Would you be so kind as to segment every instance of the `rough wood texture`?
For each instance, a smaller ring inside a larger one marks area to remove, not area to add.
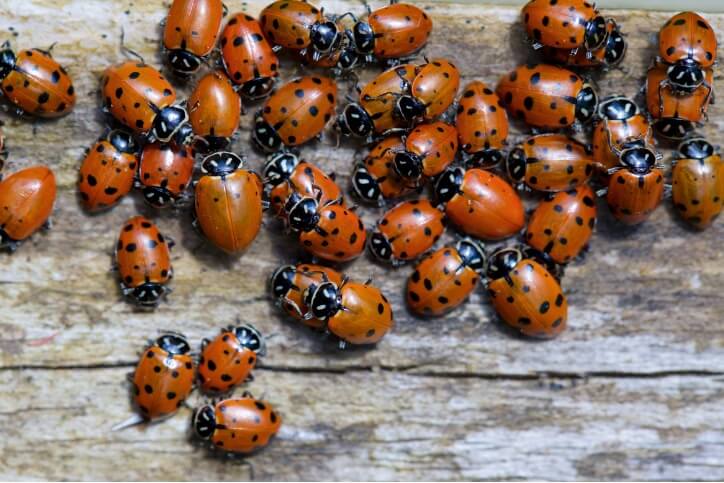
[[[722,479],[724,342],[720,288],[724,282],[721,221],[702,234],[687,230],[664,205],[639,229],[624,229],[614,223],[604,208],[589,255],[568,269],[564,284],[571,306],[568,330],[553,342],[523,340],[497,322],[482,293],[444,319],[416,320],[405,311],[401,288],[411,268],[388,270],[363,257],[343,269],[360,280],[372,274],[394,305],[398,327],[376,347],[340,352],[317,335],[282,318],[268,300],[265,280],[277,264],[292,261],[301,254],[271,221],[245,256],[230,259],[207,244],[193,231],[187,211],[153,213],[134,195],[110,212],[92,217],[82,213],[76,200],[75,183],[82,152],[102,130],[96,94],[100,74],[107,65],[120,61],[119,36],[123,25],[128,45],[158,66],[158,24],[166,10],[160,2],[9,0],[0,5],[0,32],[16,31],[15,46],[41,46],[57,40],[53,53],[73,75],[80,98],[75,113],[56,122],[34,122],[5,117],[10,156],[6,173],[40,161],[55,169],[60,189],[51,231],[36,236],[12,256],[0,254],[0,383],[0,478],[79,479],[294,479],[545,478]],[[212,458],[187,443],[188,409],[164,424],[112,434],[107,428],[130,413],[124,376],[147,338],[161,329],[180,329],[194,341],[212,334],[239,316],[274,336],[252,391],[278,404],[286,422],[279,440],[264,452],[242,462]],[[436,26],[425,54],[452,58],[467,81],[477,79],[490,83],[528,57],[515,8],[424,2]],[[176,239],[174,294],[153,313],[137,312],[120,298],[109,255],[122,221],[139,212],[155,217],[163,231]],[[654,49],[655,33],[670,13],[613,11],[629,36],[630,48],[624,68],[599,77],[600,94],[636,94]],[[335,150],[333,135],[303,150],[304,157],[337,174],[346,188],[351,163],[365,152],[350,145]],[[248,147],[248,128],[255,106],[249,106],[234,148],[246,152],[257,169],[263,158]],[[720,105],[714,105],[704,132],[714,140],[724,118]],[[231,12],[243,9],[256,15],[265,2],[227,2]],[[323,2],[330,11],[363,10],[357,2]],[[724,38],[724,15],[708,15],[720,38]],[[381,211],[362,208],[363,218],[371,225]],[[297,71],[287,59],[284,72],[287,79]],[[521,138],[522,126],[516,126],[512,141]]]

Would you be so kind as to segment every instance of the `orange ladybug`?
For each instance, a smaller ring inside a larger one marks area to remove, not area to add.
[[[210,242],[228,253],[235,253],[245,250],[256,238],[261,227],[263,207],[262,195],[263,189],[261,181],[256,173],[243,169],[245,162],[243,158],[231,152],[217,152],[206,157],[202,163],[202,175],[195,187],[195,224]]]
[[[547,129],[558,129],[572,126],[577,123],[584,123],[590,120],[596,112],[598,100],[595,90],[578,75],[567,69],[546,64],[520,65],[510,73],[503,76],[500,80],[496,91],[511,116],[524,121],[531,127]]]
[[[206,74],[198,83],[188,100],[189,120],[196,136],[205,140],[206,150],[217,150],[224,149],[230,142],[232,137],[238,130],[242,106],[240,98],[224,73],[217,71]]]
[[[593,190],[587,184],[573,189],[556,193],[550,193],[538,206],[530,217],[525,238],[528,245],[546,254],[555,262],[559,264],[567,263],[576,257],[588,244],[595,226],[597,212]]]
[[[486,255],[482,244],[468,237],[459,241],[453,246],[441,248],[421,261],[410,276],[407,283],[407,306],[416,314],[422,316],[442,316],[463,303],[479,284],[481,274],[484,274],[486,263]]]
[[[216,45],[225,12],[225,8],[221,0],[173,0],[164,24],[163,44],[166,60],[174,71],[180,75],[185,76],[195,73],[208,58]]]
[[[234,386],[242,383],[249,378],[256,364],[258,356],[264,356],[266,352],[265,342],[259,331],[250,324],[245,324],[235,327],[228,327],[212,340],[204,339],[198,370],[198,376],[202,390],[208,392],[223,393],[227,392]]]
[[[278,432],[282,422],[282,418],[268,402],[255,399],[246,393],[242,398],[227,399],[203,406],[194,412],[193,421],[193,429],[198,438],[209,441],[213,447],[231,453],[249,454],[268,445],[270,441]]]
[[[533,43],[533,48],[537,49],[546,46],[563,49],[573,49],[582,48],[589,51],[596,50],[602,46],[606,38],[606,21],[599,13],[594,4],[583,0],[531,0],[522,8],[522,16],[528,37]]]
[[[305,143],[320,134],[334,114],[336,106],[337,87],[335,82],[331,79],[326,77],[311,77],[307,76],[295,79],[281,87],[267,99],[261,112],[257,114],[253,131],[253,141],[262,149],[269,152],[274,152],[286,147],[298,146]]]
[[[190,347],[186,339],[181,334],[169,333],[159,337],[141,356],[132,378],[134,401],[144,420],[151,421],[169,417],[175,413],[192,391],[194,378],[194,364],[190,352]]]
[[[105,69],[101,80],[104,111],[110,113],[113,117],[149,142],[159,141],[164,143],[189,144],[193,139],[193,130],[189,122],[188,113],[184,107],[174,104],[176,97],[175,89],[159,71],[152,67],[143,63],[128,61]]]
[[[238,86],[240,93],[245,97],[251,99],[257,99],[265,97],[270,93],[274,85],[274,81],[279,75],[279,62],[277,56],[272,47],[263,35],[260,24],[255,18],[243,13],[239,13],[231,17],[222,34],[220,43],[221,47],[221,58],[227,74],[234,84]]]
[[[16,55],[10,48],[10,44],[6,41],[0,48],[0,93],[14,105],[18,114],[25,113],[45,118],[55,118],[66,115],[72,111],[76,102],[75,90],[71,79],[65,69],[53,59],[49,51],[45,51],[38,49],[30,49],[21,51]]]
[[[461,231],[476,238],[492,240],[504,239],[514,235],[524,228],[525,213],[523,204],[515,189],[502,178],[486,170],[476,168],[465,170],[459,167],[447,169],[437,180],[434,187],[437,203],[444,203],[446,217]]]
[[[373,203],[381,206],[385,200],[399,198],[417,189],[415,183],[400,177],[395,171],[393,165],[395,154],[405,150],[405,144],[401,136],[391,136],[382,140],[371,149],[365,160],[355,166],[353,170],[351,183],[354,191],[361,200],[368,203]]]
[[[96,142],[88,151],[80,168],[78,187],[83,207],[87,210],[92,212],[112,207],[132,189],[135,175],[139,160],[138,155],[138,145],[130,134],[121,130],[112,130]]]
[[[305,304],[304,296],[308,288],[326,281],[330,281],[338,286],[342,283],[343,277],[340,273],[330,268],[313,264],[301,264],[297,265],[283,265],[276,270],[270,280],[270,288],[273,296],[285,313],[311,327],[318,329],[323,329],[325,325],[323,321],[312,318],[304,318],[309,312],[309,307]]]
[[[462,95],[458,103],[457,115],[455,124],[459,138],[459,143],[463,151],[469,155],[468,163],[473,166],[480,167],[491,167],[500,163],[503,159],[502,150],[506,144],[509,128],[508,118],[505,109],[497,95],[483,83],[479,81],[473,81],[464,87]]]
[[[594,171],[593,160],[588,148],[570,137],[559,134],[542,134],[531,137],[511,150],[506,165],[508,175],[514,182],[522,182],[531,189],[542,191],[561,191],[587,183]]]
[[[145,201],[154,207],[161,208],[165,207],[183,196],[187,188],[191,183],[194,167],[194,151],[189,147],[154,143],[145,145],[141,155],[139,167],[139,183],[142,188]]]
[[[54,173],[45,166],[33,166],[13,173],[0,181],[0,248],[6,248],[11,251],[15,251],[20,242],[28,238],[46,224],[52,211],[56,197],[56,183]]]
[[[310,309],[306,317],[325,321],[327,330],[340,339],[340,348],[344,348],[348,344],[373,344],[379,342],[394,325],[394,319],[392,309],[387,299],[380,290],[368,283],[351,282],[345,277],[340,286],[327,280],[320,284],[310,286],[305,296],[305,303]]]
[[[426,199],[419,199],[402,202],[386,212],[377,224],[369,239],[369,247],[372,253],[380,260],[396,265],[415,259],[431,248],[437,241],[444,231],[444,213],[436,208]]]
[[[371,56],[377,59],[393,59],[410,56],[422,48],[427,41],[432,30],[432,21],[423,10],[411,4],[391,2],[389,5],[370,12],[367,21],[359,21],[355,23],[350,35],[355,51],[363,56]]]
[[[460,75],[456,66],[446,59],[434,59],[418,67],[415,77],[409,87],[409,93],[400,96],[395,102],[394,114],[403,120],[409,125],[422,121],[431,121],[445,112],[454,101],[460,84]]]
[[[522,248],[503,248],[492,254],[487,265],[488,290],[492,305],[502,320],[527,336],[539,338],[554,338],[566,328],[568,305],[557,280],[538,261],[527,257]]]
[[[619,64],[623,59],[627,50],[627,42],[619,30],[616,22],[612,19],[607,19],[607,37],[605,43],[598,49],[591,51],[583,49],[563,49],[548,47],[544,47],[542,51],[544,56],[552,63],[563,64],[579,67],[590,68],[595,68],[602,67],[606,70]]]
[[[405,138],[405,150],[395,153],[393,164],[395,172],[402,178],[415,181],[430,177],[436,176],[445,170],[455,159],[458,147],[458,134],[455,127],[440,121],[419,125]]]
[[[613,147],[620,147],[624,141],[634,138],[646,137],[648,143],[653,144],[653,133],[647,118],[633,101],[623,96],[611,96],[600,103],[593,131],[593,158],[596,163],[605,169],[611,169],[618,165],[619,159]]]
[[[677,159],[673,160],[672,183],[672,200],[675,208],[680,217],[697,229],[703,229],[708,228],[721,211],[724,200],[724,165],[717,150],[703,138],[694,138],[684,141],[678,148]]]

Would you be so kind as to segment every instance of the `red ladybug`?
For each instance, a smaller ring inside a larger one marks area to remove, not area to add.
[[[347,343],[356,345],[361,344],[373,344],[379,342],[394,325],[394,319],[392,309],[387,299],[381,291],[368,283],[349,282],[345,277],[340,286],[327,280],[320,284],[310,286],[305,297],[305,304],[311,309],[305,317],[318,319],[325,322],[327,330],[340,339],[340,348],[344,348]]]
[[[208,58],[216,45],[225,12],[225,8],[221,0],[174,0],[165,21],[163,37],[163,46],[167,62],[176,73],[185,76],[195,73]]]
[[[527,226],[526,241],[530,246],[548,255],[555,262],[559,264],[567,263],[573,259],[587,246],[595,226],[597,212],[593,190],[587,184],[573,189],[549,194],[538,206],[532,214]]]
[[[502,148],[506,145],[509,128],[507,114],[498,96],[481,81],[473,81],[464,87],[462,96],[459,101],[455,126],[458,132],[460,146],[464,152],[470,155],[468,162],[474,166],[494,166],[500,163],[503,158]]]
[[[409,87],[409,91],[396,100],[394,114],[410,125],[422,121],[431,121],[444,113],[454,101],[460,82],[460,73],[454,64],[446,59],[434,59],[418,67],[415,77]]]
[[[497,87],[497,93],[511,116],[523,120],[532,127],[548,129],[558,129],[589,121],[596,113],[598,98],[595,90],[578,75],[571,71],[563,68],[544,64],[520,65],[510,73],[501,78]]]
[[[338,286],[342,283],[343,277],[340,273],[330,268],[314,264],[300,264],[298,265],[283,265],[276,270],[270,280],[270,287],[272,295],[276,301],[287,314],[309,326],[318,329],[324,328],[324,322],[313,318],[304,318],[309,312],[309,307],[305,304],[304,296],[308,288],[326,281],[330,281]]]
[[[6,41],[0,48],[0,93],[9,101],[16,106],[18,114],[26,113],[45,118],[55,118],[66,115],[72,111],[75,105],[76,99],[74,87],[71,79],[65,69],[52,58],[50,52],[37,49],[30,49],[21,51],[16,55],[10,48],[10,44]]]
[[[398,198],[412,192],[417,188],[415,183],[401,177],[395,172],[393,163],[396,153],[404,151],[405,144],[401,136],[391,136],[384,139],[374,146],[364,161],[354,167],[352,175],[352,185],[355,192],[362,201],[382,205],[385,200]]]
[[[154,207],[163,208],[182,197],[191,182],[194,168],[194,154],[192,149],[188,147],[155,143],[145,145],[141,155],[139,167],[139,182],[142,188],[145,201]]]
[[[332,79],[325,77],[300,77],[284,85],[268,98],[261,112],[257,114],[253,131],[253,139],[258,146],[265,151],[272,152],[278,151],[284,147],[300,146],[320,134],[335,113],[337,90],[336,84]]]
[[[259,331],[251,325],[245,324],[235,327],[229,327],[223,331],[212,340],[204,339],[199,363],[198,376],[203,390],[209,392],[223,393],[227,392],[234,386],[242,383],[250,377],[257,361],[257,356],[264,356],[266,352],[265,342]]]
[[[407,305],[415,314],[423,316],[441,316],[462,304],[478,285],[481,274],[484,274],[486,263],[486,255],[482,244],[469,238],[465,238],[457,242],[454,246],[443,247],[421,261],[410,276],[407,283]]]
[[[619,30],[616,22],[612,19],[607,19],[607,37],[605,43],[598,49],[591,51],[583,49],[564,49],[548,47],[544,47],[542,51],[545,57],[552,63],[563,64],[579,67],[592,68],[602,67],[606,70],[619,64],[625,56],[627,48],[627,42]]]
[[[194,412],[193,421],[193,429],[197,437],[203,440],[208,440],[213,447],[230,453],[249,454],[268,445],[270,441],[278,432],[282,422],[282,418],[268,402],[254,399],[251,395],[245,393],[241,398],[227,399],[203,406]]]
[[[257,173],[243,169],[245,162],[240,156],[230,152],[220,152],[207,156],[202,163],[203,175],[195,186],[195,224],[206,237],[216,246],[229,253],[235,253],[243,251],[255,240],[261,227],[263,208],[262,194],[264,189]]]
[[[724,165],[717,150],[703,138],[694,138],[684,141],[678,148],[677,159],[673,160],[672,183],[672,200],[675,208],[680,217],[697,229],[705,229],[712,223],[721,212],[724,201]]]
[[[242,106],[240,97],[235,91],[225,74],[221,72],[209,72],[198,83],[188,100],[189,120],[196,136],[203,139],[208,150],[219,150],[225,148],[230,142],[232,137],[238,130]]]
[[[265,97],[270,93],[274,85],[274,81],[279,75],[279,62],[274,50],[263,35],[259,22],[254,18],[244,13],[239,13],[231,17],[224,30],[220,41],[222,60],[225,69],[229,77],[239,88],[239,92],[248,99],[257,99]]]
[[[439,121],[417,126],[410,134],[405,137],[405,149],[395,153],[393,164],[395,172],[402,178],[414,181],[422,180],[426,178],[436,176],[446,169],[454,161],[458,147],[458,133],[454,126]]]
[[[135,175],[139,160],[138,153],[138,145],[130,134],[121,130],[112,130],[96,142],[88,151],[80,168],[78,187],[83,207],[87,210],[93,212],[111,207],[132,190]]]
[[[523,228],[525,221],[525,213],[523,204],[515,189],[502,178],[486,170],[474,168],[466,171],[458,167],[447,169],[437,180],[434,187],[437,202],[444,203],[447,218],[460,230],[467,234],[480,239],[499,240],[515,235]]]
[[[538,338],[554,338],[566,328],[568,304],[557,280],[537,261],[531,258],[520,248],[503,248],[492,254],[487,265],[488,290],[492,305],[502,320],[525,335]]]
[[[707,82],[704,69],[712,66],[716,60],[717,48],[717,41],[715,32],[706,20],[696,13],[687,11],[675,15],[666,22],[659,33],[659,59],[665,63],[670,64],[666,71],[666,80],[661,81],[663,85],[671,86],[675,93],[692,93],[702,86],[711,91],[712,82]]]
[[[396,264],[415,259],[431,248],[437,241],[444,231],[444,214],[425,199],[401,202],[386,212],[381,219],[377,222],[377,226],[370,236],[369,243],[370,250],[380,260]]]
[[[584,0],[531,0],[522,8],[522,15],[528,37],[532,40],[534,49],[538,49],[544,46],[565,49],[573,49],[582,48],[589,51],[596,50],[602,46],[606,38],[606,21],[599,13],[595,5]]]
[[[115,256],[121,280],[121,289],[124,295],[140,307],[152,308],[158,305],[161,299],[171,290],[166,286],[171,279],[173,274],[171,264],[169,243],[160,232],[155,224],[143,216],[136,216],[126,221],[121,231],[115,250]]]
[[[425,45],[432,30],[432,21],[423,10],[411,4],[391,2],[389,5],[370,12],[367,21],[360,21],[356,22],[351,33],[354,48],[359,55],[373,57],[377,59],[394,59],[412,55]]]
[[[556,134],[542,134],[531,137],[511,150],[506,166],[509,177],[516,182],[522,182],[532,189],[542,191],[560,191],[584,184],[590,179],[594,170],[593,160],[588,148],[575,140],[564,135]]]
[[[186,109],[179,105],[175,105],[176,93],[173,87],[157,69],[143,63],[128,61],[121,64],[112,66],[106,69],[101,80],[104,110],[124,125],[132,129],[137,134],[144,136],[148,142],[158,141],[166,143],[187,144],[193,142],[193,132]]]
[[[605,169],[610,169],[618,165],[619,159],[614,149],[621,146],[623,142],[632,138],[647,137],[647,142],[653,143],[653,133],[647,118],[633,101],[623,96],[611,96],[600,103],[593,133],[593,160]]]
[[[13,173],[0,181],[0,248],[6,248],[12,251],[16,250],[20,242],[28,238],[46,224],[52,211],[56,197],[56,183],[54,174],[50,169],[44,166],[34,166]]]

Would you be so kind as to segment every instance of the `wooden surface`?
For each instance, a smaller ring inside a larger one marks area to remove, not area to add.
[[[554,341],[538,342],[522,339],[496,321],[483,293],[476,293],[464,307],[441,319],[423,320],[411,317],[404,308],[403,287],[410,267],[389,270],[363,257],[343,269],[357,279],[372,275],[393,303],[398,326],[376,347],[338,352],[330,342],[282,317],[268,299],[265,281],[276,265],[295,260],[301,254],[270,219],[251,249],[239,259],[222,255],[193,232],[187,211],[151,212],[136,193],[110,212],[93,217],[81,213],[74,184],[82,154],[102,130],[96,89],[103,68],[124,58],[119,50],[119,33],[124,27],[128,45],[158,66],[158,25],[166,7],[159,2],[80,0],[7,0],[0,4],[0,32],[14,32],[13,45],[45,47],[55,40],[54,54],[72,74],[80,100],[74,114],[55,122],[34,122],[4,116],[11,155],[5,173],[42,161],[54,169],[60,185],[51,231],[36,236],[13,255],[0,254],[0,467],[1,479],[438,479],[723,479],[724,475],[724,327],[722,220],[704,233],[693,233],[676,220],[667,203],[640,228],[626,229],[614,223],[603,207],[590,253],[568,269],[564,283],[570,302],[569,329]],[[208,454],[188,442],[189,408],[163,424],[111,433],[109,427],[131,414],[125,378],[146,340],[164,328],[183,331],[195,343],[240,317],[273,337],[250,390],[276,403],[286,422],[273,446],[249,459],[228,461]],[[460,67],[465,82],[476,78],[494,85],[500,75],[529,58],[515,9],[423,2],[436,24],[426,55],[450,57]],[[121,299],[109,257],[122,221],[138,212],[154,217],[163,231],[175,238],[173,295],[153,313],[138,312]],[[655,33],[670,14],[614,11],[631,43],[624,70],[615,70],[599,78],[600,94],[636,94],[654,49]],[[334,148],[334,135],[303,149],[304,157],[337,174],[346,189],[351,163],[365,153],[361,147]],[[234,144],[258,170],[264,158],[248,146],[251,105],[242,121],[244,129]],[[712,107],[705,133],[715,140],[724,118],[720,103]],[[230,11],[260,12],[263,1],[227,1]],[[331,11],[362,10],[358,2],[324,2]],[[724,15],[708,15],[720,38],[724,38]],[[381,211],[362,207],[364,220],[371,225]],[[287,60],[283,68],[286,79],[298,72]],[[512,140],[518,140],[523,126],[516,126]]]

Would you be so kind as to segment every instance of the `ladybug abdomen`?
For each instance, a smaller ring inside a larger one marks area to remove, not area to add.
[[[428,200],[423,199],[400,203],[385,214],[378,224],[377,230],[388,242],[392,250],[392,257],[401,260],[411,260],[416,258],[432,247],[444,231],[443,213],[432,205]],[[376,243],[373,238],[372,243]]]
[[[473,81],[464,88],[457,112],[456,125],[460,144],[463,150],[468,153],[475,153],[485,149],[498,149],[502,148],[508,135],[509,125],[505,110],[496,94],[484,84],[478,81]]]
[[[143,216],[136,216],[127,221],[122,229],[116,248],[116,254],[119,272],[124,285],[130,288],[134,288],[146,283],[156,283],[162,285],[166,284],[172,276],[169,247],[167,242],[156,226]]]
[[[679,216],[693,226],[699,229],[708,228],[721,211],[724,200],[724,166],[718,154],[702,160],[696,159],[682,159],[678,160],[672,171],[672,201]]]
[[[204,137],[214,137],[229,138],[235,133],[239,126],[241,109],[241,99],[231,85],[225,74],[221,72],[210,72],[201,79],[189,98],[188,102],[189,110],[189,119],[195,134]]]
[[[258,21],[247,14],[239,13],[230,19],[223,33],[221,40],[221,48],[222,56],[227,73],[234,83],[238,85],[260,77],[275,77],[279,76],[278,67],[278,59],[272,48],[264,36]]]
[[[596,13],[593,4],[579,0],[560,0],[553,2],[546,0],[533,0],[524,6],[522,12],[524,24],[528,35],[531,39],[543,45],[564,49],[572,49],[583,45],[588,21],[594,18]]]
[[[334,204],[319,209],[320,219],[315,230],[300,233],[299,240],[305,250],[322,259],[337,262],[349,261],[358,257],[364,249],[367,236],[362,221],[353,211],[341,205]]]
[[[582,144],[564,135],[552,134],[533,136],[526,142],[522,146],[526,156],[525,181],[530,188],[542,191],[560,191],[584,184],[589,180],[593,173],[593,160]]]
[[[408,279],[407,290],[407,305],[414,313],[424,316],[441,316],[462,304],[478,285],[480,275],[465,265],[456,250],[450,247],[445,247],[438,250],[420,262]]]
[[[204,57],[211,53],[217,41],[224,12],[224,8],[221,0],[174,0],[169,11],[164,31],[163,43],[165,48],[171,50],[181,49],[200,57]]]
[[[372,286],[353,282],[349,282],[342,289],[342,304],[345,308],[330,318],[327,325],[328,330],[344,341],[354,344],[372,344],[381,340],[394,325],[392,309],[388,301],[378,289]]]
[[[53,172],[45,166],[34,166],[14,173],[0,182],[0,230],[13,240],[18,241],[24,240],[41,228],[51,214],[56,196],[56,182]]]
[[[303,1],[289,0],[279,0],[264,8],[260,15],[259,22],[266,38],[272,43],[288,49],[301,50],[309,46],[311,41],[310,32],[313,25],[323,19],[322,14],[319,9]]]
[[[378,58],[383,59],[396,58],[409,55],[420,49],[427,41],[432,29],[432,22],[429,16],[422,10],[410,4],[392,4],[374,11],[367,21],[375,35],[374,48],[373,54]]]
[[[217,448],[234,453],[249,453],[268,444],[271,438],[275,436],[281,425],[282,419],[266,401],[258,401],[250,398],[225,400],[218,403],[215,408],[216,428],[211,437],[211,441]]]
[[[375,132],[380,133],[393,128],[405,126],[402,121],[393,116],[396,96],[403,94],[403,86],[404,82],[411,84],[415,78],[416,72],[416,66],[412,64],[404,64],[388,69],[363,87],[359,96],[359,104],[369,115],[374,125]]]
[[[107,140],[101,140],[92,147],[81,165],[79,180],[79,191],[84,208],[90,211],[100,210],[113,206],[132,189],[138,161],[135,154],[120,152]]]
[[[429,177],[435,176],[443,172],[454,160],[457,153],[458,143],[458,137],[456,129],[451,125],[438,121],[428,124],[423,124],[416,127],[408,137],[405,144],[408,151],[418,155],[422,158],[422,176]]]
[[[710,67],[714,64],[717,53],[717,41],[715,33],[706,19],[694,12],[682,12],[668,20],[659,33],[659,55],[664,62],[671,63],[686,59],[694,59],[701,67]]]
[[[420,68],[411,86],[411,94],[426,106],[425,119],[432,120],[444,113],[453,102],[459,88],[460,76],[458,69],[449,61],[445,59],[434,59]]]
[[[638,224],[646,220],[659,205],[662,199],[664,190],[663,173],[660,169],[656,168],[644,175],[639,175],[626,170],[621,170],[610,177],[606,199],[612,214],[621,222],[631,225]]]
[[[155,420],[169,415],[176,412],[193,388],[193,363],[191,357],[187,355],[172,355],[157,347],[151,347],[142,356],[135,371],[133,381],[135,402],[144,417],[149,420]]]
[[[254,352],[240,345],[235,335],[230,332],[223,332],[207,345],[204,349],[199,363],[198,372],[203,391],[226,392],[233,386],[245,381],[255,366],[257,358]]]

